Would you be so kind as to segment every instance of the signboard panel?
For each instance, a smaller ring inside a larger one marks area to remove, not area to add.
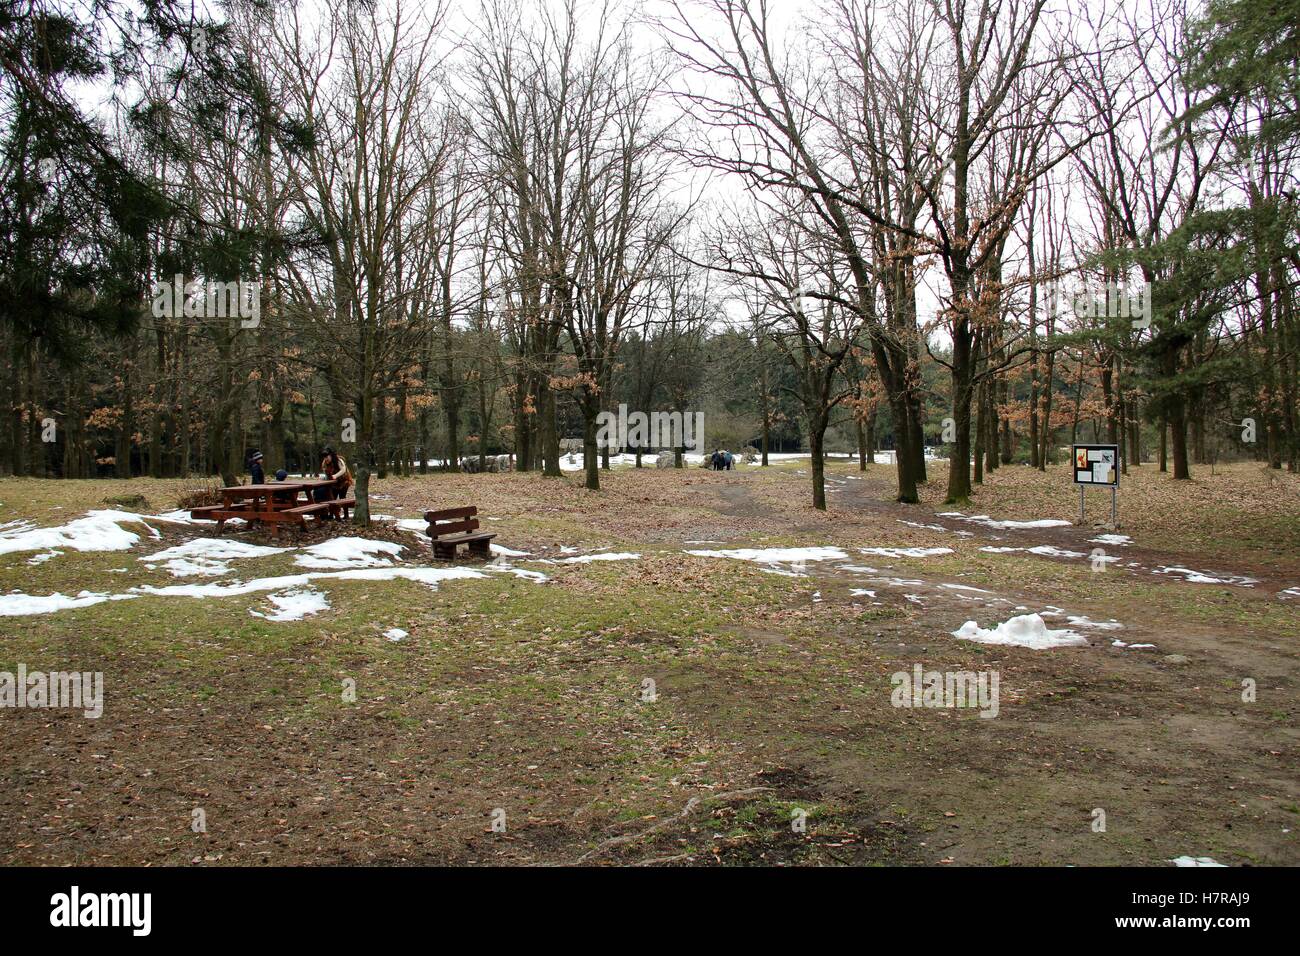
[[[1074,444],[1072,448],[1074,476],[1074,484],[1117,488],[1119,483],[1119,450],[1117,444]]]

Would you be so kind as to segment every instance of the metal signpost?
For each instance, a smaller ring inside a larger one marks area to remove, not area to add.
[[[1084,523],[1084,503],[1086,487],[1108,487],[1111,491],[1111,525],[1117,528],[1117,492],[1119,481],[1119,446],[1115,444],[1074,444],[1072,450],[1074,483],[1080,487],[1080,524]]]

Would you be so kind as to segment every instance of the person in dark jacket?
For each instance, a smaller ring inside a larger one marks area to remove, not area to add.
[[[251,484],[258,485],[265,483],[265,476],[263,468],[263,456],[260,451],[255,450],[252,455],[250,461]]]

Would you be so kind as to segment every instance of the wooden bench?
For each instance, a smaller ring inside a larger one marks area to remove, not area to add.
[[[475,505],[434,511],[426,511],[425,515],[435,557],[442,560],[454,560],[457,546],[465,543],[473,554],[485,558],[490,557],[490,543],[496,534],[478,531],[479,523],[474,516],[478,513]]]
[[[348,512],[355,507],[355,497],[344,498],[312,503],[284,510],[283,514],[304,516],[313,515],[318,517],[327,512],[336,517],[341,509],[345,521],[348,517]]]

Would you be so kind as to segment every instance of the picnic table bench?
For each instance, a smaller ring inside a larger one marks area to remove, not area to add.
[[[479,523],[475,516],[478,512],[476,505],[455,508],[426,511],[425,517],[435,556],[443,560],[454,560],[457,546],[465,543],[473,554],[485,558],[490,557],[490,542],[497,534],[478,531]]]
[[[342,511],[344,518],[355,505],[355,497],[349,497],[321,502],[314,502],[314,493],[319,488],[336,486],[334,479],[302,479],[268,483],[230,486],[221,488],[222,504],[192,508],[189,515],[195,520],[216,520],[219,535],[226,521],[237,518],[252,522],[263,522],[271,525],[273,535],[278,538],[281,524],[304,525],[306,516],[310,515],[319,519],[326,513],[336,516]],[[299,495],[305,495],[306,501],[300,501]]]

